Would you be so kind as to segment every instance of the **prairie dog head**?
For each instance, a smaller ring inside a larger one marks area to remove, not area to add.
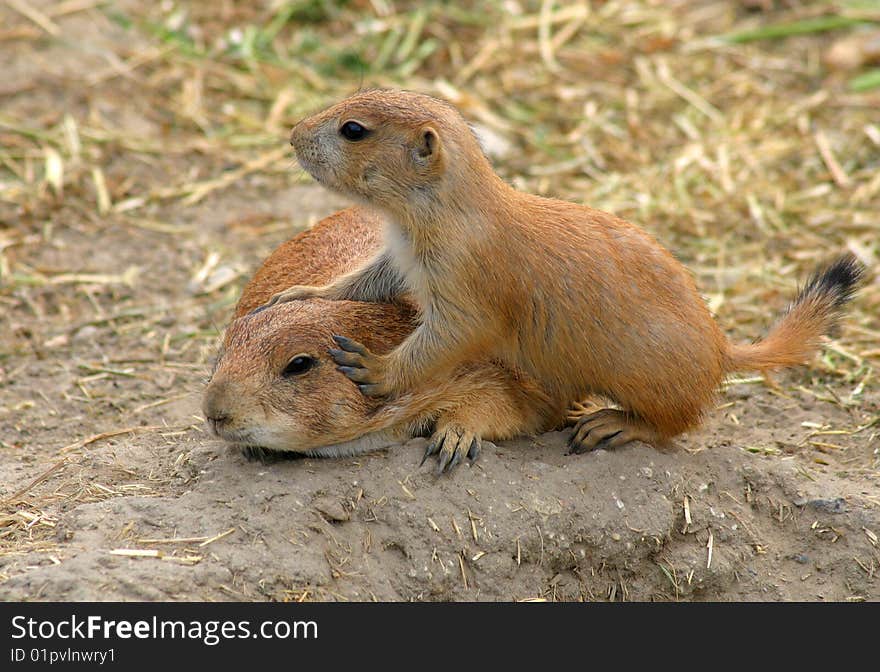
[[[447,103],[423,94],[392,90],[369,90],[357,94],[298,123],[291,132],[291,142],[300,163],[318,182],[331,189],[395,211],[404,211],[424,197],[430,197],[448,181],[471,174],[474,169],[491,170],[470,127],[455,108]]]
[[[347,441],[357,436],[377,403],[364,397],[353,383],[337,370],[327,350],[335,346],[331,336],[336,333],[350,334],[380,351],[387,351],[401,341],[413,326],[412,313],[403,307],[378,304],[311,300],[286,303],[242,316],[232,322],[226,332],[221,353],[203,397],[203,411],[211,431],[220,438],[243,447],[257,447],[275,451],[308,453],[318,448]]]

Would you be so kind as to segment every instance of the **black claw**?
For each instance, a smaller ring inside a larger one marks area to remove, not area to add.
[[[606,449],[603,447],[608,445],[606,444],[612,439],[621,433],[624,430],[619,430],[615,432],[604,437],[599,441],[595,447],[597,449]]]
[[[367,354],[366,348],[352,339],[338,335],[333,335],[332,337],[337,344],[346,351],[363,355]]]
[[[361,367],[362,363],[359,355],[344,350],[332,349],[328,349],[328,353],[332,357],[336,364],[344,366],[354,366]]]
[[[452,458],[447,467],[446,471],[450,471],[460,462],[461,456],[461,451],[457,448],[454,453]]]
[[[573,451],[578,453],[583,451],[577,448],[589,437],[591,430],[590,428],[583,432],[583,427],[579,427],[574,429],[568,441],[568,445]]]
[[[252,310],[247,314],[250,315],[254,315],[265,310],[269,308],[271,304],[270,303],[266,303]]]
[[[436,451],[437,447],[437,442],[432,440],[428,444],[422,459],[418,467],[424,466],[423,465],[430,455],[431,456]]]
[[[357,367],[343,366],[337,366],[337,370],[344,374],[351,380],[356,383],[358,383],[362,393],[366,394],[370,392],[369,387],[374,387],[367,384],[364,380],[365,374],[365,370]]]
[[[469,448],[467,455],[471,462],[475,462],[479,458],[481,451],[481,440],[478,438],[474,438]]]
[[[448,451],[441,451],[437,470],[437,475],[444,473],[449,463],[450,456]]]
[[[574,435],[569,440],[568,445],[568,449],[565,455],[574,455],[581,454],[584,450],[581,442],[575,440]]]

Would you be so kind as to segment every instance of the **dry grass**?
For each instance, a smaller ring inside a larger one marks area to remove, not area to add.
[[[42,481],[7,484],[0,538],[6,553],[51,542],[58,502],[96,501],[122,491],[76,480],[70,465],[82,459],[89,438],[106,442],[116,430],[157,432],[151,413],[184,390],[197,389],[218,332],[247,268],[231,262],[229,244],[196,223],[199,204],[243,185],[261,200],[305,177],[293,168],[285,140],[287,129],[300,117],[363,86],[400,86],[445,96],[494,138],[492,150],[499,172],[523,190],[589,203],[647,226],[692,269],[723,326],[739,338],[757,337],[808,272],[837,251],[849,247],[873,268],[880,253],[880,81],[868,64],[834,70],[823,59],[836,42],[876,30],[880,11],[863,3],[752,2],[422,3],[386,0],[151,3],[68,0],[41,3],[15,0],[0,8],[0,51],[14,60],[0,94],[0,233],[0,385],[33,375],[60,376],[60,387],[47,393],[34,381],[27,395],[18,386],[0,396],[3,460],[16,458],[23,449],[68,450]],[[880,364],[880,287],[872,274],[837,339],[799,385],[803,392],[878,416],[877,407],[861,408]],[[237,234],[258,240],[262,253],[289,232],[288,223],[256,211],[253,218],[231,223]],[[876,429],[854,417],[853,427],[817,428],[810,445],[833,452],[838,430],[876,445]],[[165,446],[200,423],[196,419],[163,431]],[[134,474],[125,487],[150,491],[149,474]],[[157,241],[172,245],[154,256],[148,248]],[[162,256],[176,244],[180,257]]]

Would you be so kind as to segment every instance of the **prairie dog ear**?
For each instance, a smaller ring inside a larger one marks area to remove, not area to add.
[[[423,166],[427,166],[436,162],[440,155],[441,147],[441,141],[438,133],[432,126],[425,126],[420,129],[415,139],[413,156],[416,163]]]

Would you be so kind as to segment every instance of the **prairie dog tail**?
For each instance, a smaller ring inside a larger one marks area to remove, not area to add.
[[[833,329],[844,305],[849,301],[865,274],[865,267],[853,254],[849,253],[841,256],[828,266],[814,273],[784,314],[771,329],[765,338],[754,344],[747,345],[729,344],[727,354],[727,371],[754,370],[765,372],[805,363],[820,346],[821,337]]]

